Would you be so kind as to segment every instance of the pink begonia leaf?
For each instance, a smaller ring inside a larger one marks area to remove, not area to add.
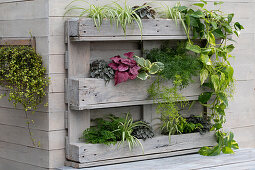
[[[132,64],[130,59],[121,59],[121,63],[125,64],[129,66],[133,65]]]
[[[131,60],[131,67],[137,66],[137,62],[135,60]]]
[[[130,67],[124,64],[119,64],[118,69],[118,71],[122,71],[120,72],[127,71],[129,68]]]
[[[135,66],[131,68],[130,67],[130,72],[132,75],[136,75],[137,77],[138,73],[138,72],[140,68],[139,66]]]
[[[133,59],[134,53],[135,52],[127,52],[129,53],[125,53],[124,56],[128,57],[129,59]]]
[[[129,73],[129,79],[133,80],[136,79],[137,75],[131,74],[133,73]]]
[[[114,62],[118,64],[120,63],[121,58],[118,54],[118,56],[115,56],[111,58],[110,59]]]
[[[120,84],[118,83],[126,82],[129,78],[129,74],[126,72],[122,72],[116,71],[115,74],[115,85]]]
[[[118,70],[118,67],[119,65],[115,63],[109,63],[108,66],[112,68],[114,70]]]

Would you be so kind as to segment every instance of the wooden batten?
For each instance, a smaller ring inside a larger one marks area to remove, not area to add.
[[[22,39],[6,38],[0,38],[0,46],[30,46],[35,49],[36,49],[36,41],[34,36],[33,38],[27,39]]]

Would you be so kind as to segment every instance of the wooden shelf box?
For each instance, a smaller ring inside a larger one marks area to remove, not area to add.
[[[131,80],[114,86],[114,82],[110,80],[109,84],[105,84],[104,80],[100,79],[89,78],[89,70],[91,59],[91,51],[92,43],[101,42],[105,42],[106,46],[115,41],[122,42],[132,42],[136,41],[142,43],[142,50],[147,49],[155,48],[154,40],[185,40],[186,36],[180,23],[176,23],[172,20],[163,19],[147,20],[142,20],[143,26],[142,38],[138,26],[134,24],[128,27],[125,36],[121,27],[117,28],[109,23],[108,21],[104,21],[99,30],[95,26],[93,20],[88,18],[80,19],[75,18],[66,22],[65,27],[65,40],[67,44],[66,61],[66,69],[68,69],[68,75],[65,93],[68,106],[68,122],[67,126],[68,130],[66,157],[68,160],[65,164],[78,168],[117,163],[171,156],[197,152],[202,146],[210,146],[214,145],[216,141],[213,133],[209,133],[202,135],[195,133],[180,135],[173,135],[170,144],[167,136],[157,136],[142,142],[144,147],[144,155],[140,149],[136,148],[131,152],[126,145],[119,148],[115,146],[109,146],[98,144],[91,144],[81,143],[79,139],[85,129],[90,127],[90,119],[91,109],[141,105],[142,109],[142,118],[147,121],[151,122],[154,115],[155,118],[155,109],[152,109],[153,100],[149,98],[147,91],[154,79],[154,78],[145,81],[139,80]],[[189,100],[196,100],[202,91],[198,79],[188,87],[180,92]],[[171,87],[172,82],[166,82],[166,85]],[[107,51],[104,51],[104,55],[107,56]]]

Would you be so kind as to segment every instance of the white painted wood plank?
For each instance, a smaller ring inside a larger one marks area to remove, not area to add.
[[[4,158],[0,158],[0,169],[3,170],[49,170],[48,168],[44,168],[28,164],[20,163],[22,162],[17,162],[13,160],[9,160]],[[54,169],[49,169],[52,170]]]
[[[30,35],[30,31],[33,36],[48,36],[49,32],[48,27],[49,22],[47,18],[45,19],[36,19],[20,20],[2,21],[0,21],[0,25],[2,25],[2,27],[0,27],[0,36],[3,37],[29,37]]]
[[[33,0],[25,1],[18,3],[11,3],[1,4],[3,0],[0,3],[0,20],[6,20],[25,19],[46,18],[48,17],[49,11],[48,1],[42,0]],[[25,11],[30,11],[28,12],[23,12]]]
[[[24,128],[0,124],[0,141],[7,142],[11,143],[25,146],[34,147],[32,142],[27,128]],[[65,145],[64,140],[65,134],[65,130],[55,131],[50,132],[38,130],[31,130],[34,139],[38,142],[40,142],[40,149],[50,150],[57,149],[63,149]]]

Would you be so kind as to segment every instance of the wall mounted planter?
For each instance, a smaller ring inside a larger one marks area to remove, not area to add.
[[[91,144],[81,143],[79,139],[85,129],[90,127],[90,117],[91,109],[141,105],[142,107],[142,118],[147,121],[151,122],[156,113],[152,108],[153,101],[149,98],[147,90],[155,78],[144,81],[140,80],[131,80],[114,86],[114,82],[110,80],[109,84],[105,84],[104,80],[98,79],[88,78],[91,58],[91,42],[98,41],[107,41],[104,45],[111,41],[118,41],[120,45],[122,41],[128,41],[132,42],[137,41],[141,42],[143,49],[147,49],[154,48],[152,41],[157,40],[185,40],[186,36],[180,23],[176,24],[173,20],[160,19],[150,20],[142,20],[143,26],[143,34],[141,40],[141,34],[138,26],[134,25],[128,26],[126,35],[124,35],[123,30],[112,25],[108,21],[104,21],[99,30],[96,28],[92,19],[85,18],[83,19],[73,19],[66,22],[65,28],[67,48],[66,57],[66,69],[68,69],[68,76],[66,86],[66,101],[68,105],[68,121],[67,125],[68,131],[66,156],[67,160],[66,165],[78,168],[117,163],[171,156],[197,152],[202,146],[213,146],[216,140],[212,132],[202,135],[195,133],[180,135],[173,135],[170,144],[167,136],[157,136],[142,142],[144,147],[144,155],[140,149],[136,148],[131,152],[126,145],[119,148],[116,146],[109,146],[98,144]],[[180,92],[189,100],[196,100],[202,91],[198,78],[196,78],[195,82]],[[172,82],[167,82],[167,86],[171,86]],[[104,55],[107,56],[107,50]]]

